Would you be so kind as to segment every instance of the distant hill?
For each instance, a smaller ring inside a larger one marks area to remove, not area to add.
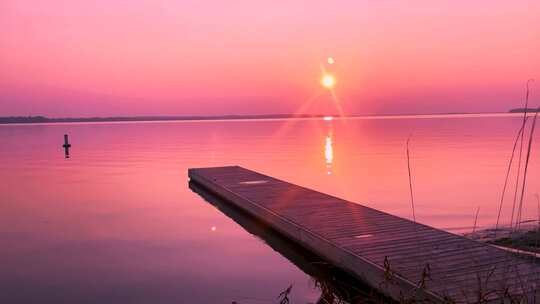
[[[295,118],[313,118],[324,117],[324,115],[315,115],[275,114],[270,114],[266,115],[233,115],[211,116],[144,116],[122,117],[99,117],[77,118],[50,118],[42,116],[22,116],[0,117],[0,124],[25,123],[56,123],[79,122],[116,122],[139,121],[170,121],[193,120],[220,120],[243,119],[272,119]]]
[[[523,113],[525,110],[525,108],[515,108],[510,110],[509,113]],[[536,112],[540,112],[540,107],[538,108],[527,108],[527,112],[532,112],[532,113]]]

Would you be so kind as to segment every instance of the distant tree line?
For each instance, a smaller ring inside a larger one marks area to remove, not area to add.
[[[516,109],[512,109],[508,112],[513,113],[521,113],[525,112],[525,108],[514,108]],[[540,107],[538,108],[527,108],[526,111],[529,112],[535,113],[536,112],[540,112]]]
[[[0,124],[17,123],[44,123],[49,122],[49,119],[43,116],[13,116],[9,117],[0,117]]]
[[[233,115],[211,116],[135,116],[131,117],[127,116],[109,117],[98,117],[76,118],[50,118],[42,116],[20,116],[0,117],[0,124],[21,123],[52,123],[75,122],[111,122],[134,121],[162,121],[185,120],[218,120],[241,119],[269,119],[292,118],[310,118],[323,117],[323,115],[317,115],[303,114],[299,115],[293,114],[269,114],[265,115]]]

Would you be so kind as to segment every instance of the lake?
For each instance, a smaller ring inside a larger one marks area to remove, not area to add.
[[[188,187],[187,169],[191,167],[238,165],[406,218],[412,218],[405,142],[410,135],[411,164],[417,221],[455,233],[472,231],[478,209],[478,228],[486,228],[495,225],[505,176],[515,137],[521,123],[521,115],[500,114],[496,115],[447,115],[336,119],[243,120],[11,125],[0,125],[0,303],[57,302],[90,303],[275,303],[279,293],[292,284],[291,303],[315,303],[321,294],[314,279],[295,261],[303,256],[280,241],[262,227],[223,210]],[[537,220],[539,211],[534,195],[540,192],[539,138],[537,131],[531,152],[522,220]],[[510,221],[515,179],[513,174],[501,216],[503,224]],[[72,146],[69,159],[64,158],[63,136],[68,133]]]

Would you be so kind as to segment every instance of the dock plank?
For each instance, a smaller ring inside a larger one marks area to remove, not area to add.
[[[202,168],[189,169],[188,174],[192,181],[260,220],[294,241],[397,300],[408,297],[435,303],[447,303],[449,297],[456,303],[473,303],[481,296],[489,302],[500,302],[506,295],[499,289],[506,288],[514,296],[522,296],[531,303],[540,297],[540,267],[529,260],[520,258],[501,249],[402,218],[371,208],[293,184],[237,166]]]

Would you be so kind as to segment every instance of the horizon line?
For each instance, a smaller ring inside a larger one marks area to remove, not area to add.
[[[435,117],[447,116],[480,115],[518,115],[524,112],[524,108],[517,108],[504,112],[454,112],[432,113],[383,114],[353,114],[349,115],[309,114],[235,114],[213,115],[148,115],[126,116],[103,116],[81,117],[49,117],[40,115],[30,116],[0,116],[0,125],[13,124],[37,124],[78,123],[120,122],[138,122],[181,121],[208,121],[231,120],[250,120],[313,119],[318,118],[329,119],[370,118],[375,119],[388,118]],[[527,113],[534,113],[540,109],[527,109]]]

